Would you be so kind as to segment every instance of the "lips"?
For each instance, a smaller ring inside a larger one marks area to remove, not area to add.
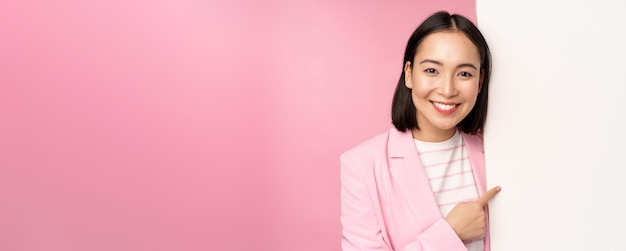
[[[460,104],[452,103],[446,103],[431,101],[431,104],[432,102],[434,108],[439,112],[443,114],[450,114],[456,111]]]

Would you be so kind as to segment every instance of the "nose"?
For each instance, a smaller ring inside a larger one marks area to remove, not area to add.
[[[446,78],[442,80],[438,89],[438,93],[443,96],[446,97],[453,97],[457,95],[458,93],[458,89],[457,89],[455,80],[454,76],[447,76]]]

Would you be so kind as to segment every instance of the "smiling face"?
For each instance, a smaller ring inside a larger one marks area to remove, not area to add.
[[[453,136],[457,126],[470,112],[475,105],[482,81],[480,59],[478,49],[466,35],[459,31],[449,30],[432,33],[426,36],[417,48],[417,52],[412,63],[408,61],[405,66],[405,84],[411,91],[413,102],[417,111],[416,117],[419,129],[413,129],[414,138],[425,141],[443,141]]]

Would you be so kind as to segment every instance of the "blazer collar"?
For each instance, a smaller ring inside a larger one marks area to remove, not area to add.
[[[435,223],[435,221],[442,217],[427,176],[422,165],[410,130],[402,133],[393,127],[389,132],[388,151],[390,172],[395,182],[398,186],[411,210],[422,226],[426,227]]]
[[[486,176],[484,156],[484,147],[483,142],[482,135],[471,135],[462,133],[463,139],[466,146],[467,151],[472,168],[479,196],[482,196],[486,189]]]
[[[388,153],[391,158],[397,157],[400,158],[416,153],[416,149],[413,140],[412,134],[410,130],[408,130],[405,132],[401,132],[394,128],[391,128],[389,134]],[[461,134],[466,145],[468,150],[483,153],[484,151],[482,136],[480,135],[471,135],[461,132]]]

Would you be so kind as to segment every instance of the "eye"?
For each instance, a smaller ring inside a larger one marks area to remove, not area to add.
[[[463,71],[465,72],[460,72],[458,75],[458,76],[466,78],[469,78],[473,76],[471,73],[467,72]]]
[[[434,74],[438,73],[437,70],[436,70],[433,68],[428,68],[423,71],[430,74]]]

